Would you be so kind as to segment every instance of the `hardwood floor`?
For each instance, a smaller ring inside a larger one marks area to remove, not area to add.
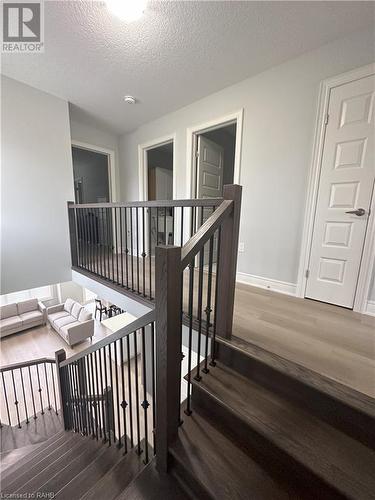
[[[237,283],[236,292],[233,335],[303,366],[329,377],[363,393],[375,398],[375,318],[366,315],[362,315],[346,309],[306,299],[301,299]]]

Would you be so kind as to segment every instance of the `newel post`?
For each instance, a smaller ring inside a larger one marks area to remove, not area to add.
[[[217,302],[217,315],[216,319],[217,329],[217,334],[222,337],[230,338],[232,334],[233,317],[236,276],[240,219],[242,191],[242,186],[236,185],[224,185],[223,199],[234,201],[234,208],[230,216],[224,220],[221,230],[219,264],[217,277],[218,281]]]
[[[67,203],[68,216],[69,228],[70,243],[71,253],[71,258],[72,266],[78,266],[78,236],[77,217],[76,210],[71,206],[75,203],[69,200]]]
[[[66,406],[66,394],[68,389],[64,383],[64,379],[62,376],[62,370],[60,366],[61,363],[66,360],[66,353],[64,349],[55,352],[56,371],[58,390],[60,405],[64,428],[67,430],[68,428],[68,419],[67,412],[68,410]]]
[[[156,272],[155,289],[156,335],[156,351],[157,357],[156,380],[156,391],[157,395],[156,408],[156,441],[155,445],[156,453],[156,463],[159,471],[166,472],[168,468],[168,453],[169,445],[177,438],[179,415],[179,397],[181,348],[180,343],[182,315],[181,310],[182,277],[181,268],[181,248],[172,246],[158,246],[155,250],[155,268]]]

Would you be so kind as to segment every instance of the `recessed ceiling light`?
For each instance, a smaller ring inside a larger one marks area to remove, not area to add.
[[[124,101],[128,104],[135,104],[136,102],[136,101],[135,97],[128,95],[126,96],[124,96]]]
[[[106,0],[106,4],[109,11],[121,19],[127,22],[131,22],[136,20],[140,18],[144,12],[147,4],[146,0]]]

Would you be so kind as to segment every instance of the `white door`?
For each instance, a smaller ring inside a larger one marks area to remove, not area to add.
[[[309,274],[306,290],[306,297],[350,308],[353,308],[361,261],[375,179],[374,148],[374,112],[375,76],[370,76],[331,89],[325,139],[322,160],[319,189],[310,257]]]

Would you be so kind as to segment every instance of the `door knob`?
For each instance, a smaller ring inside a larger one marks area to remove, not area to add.
[[[351,214],[359,216],[362,216],[366,214],[366,210],[362,208],[358,208],[358,209],[350,211],[345,212],[348,214]]]

